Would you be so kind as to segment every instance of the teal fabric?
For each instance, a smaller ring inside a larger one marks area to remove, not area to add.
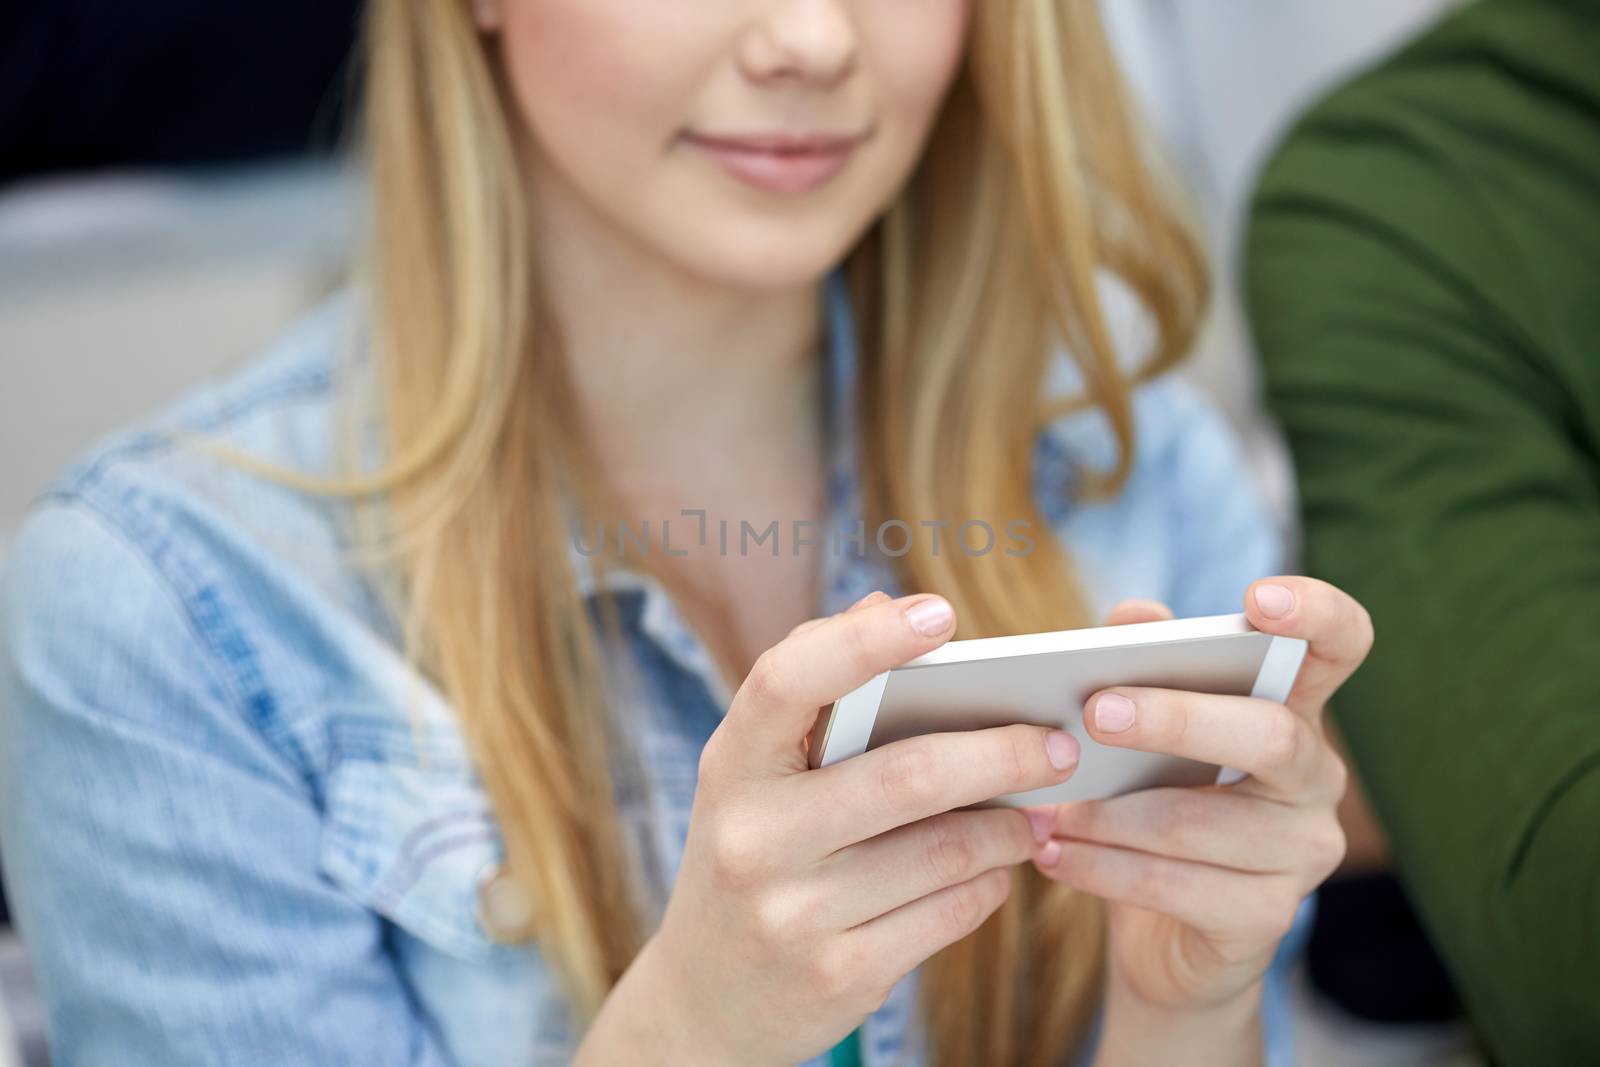
[[[860,1032],[859,1028],[852,1032],[830,1051],[829,1056],[830,1067],[862,1067],[863,1062],[860,1044]]]

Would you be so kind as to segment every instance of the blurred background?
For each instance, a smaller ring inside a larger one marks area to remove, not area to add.
[[[0,558],[33,493],[95,437],[159,406],[187,385],[235,366],[340,281],[358,225],[360,182],[336,153],[349,107],[357,0],[278,0],[274,4],[64,0],[0,8]],[[1257,469],[1288,529],[1293,487],[1282,450],[1257,411],[1254,363],[1233,282],[1237,233],[1252,180],[1279,133],[1321,91],[1383,54],[1455,0],[1103,0],[1107,25],[1154,122],[1173,148],[1207,221],[1220,291],[1210,328],[1187,372],[1213,394],[1247,441]],[[1468,1065],[1480,1062],[1462,1025],[1448,1019],[1448,988],[1409,1018],[1382,1020],[1361,1013],[1336,961],[1300,978],[1297,990],[1303,1063]],[[47,1063],[44,1034],[21,945],[0,932],[0,1066]]]

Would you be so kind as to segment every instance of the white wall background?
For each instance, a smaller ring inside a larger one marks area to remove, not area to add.
[[[240,362],[330,286],[350,236],[352,192],[348,178],[327,165],[274,165],[215,171],[203,177],[131,173],[29,185],[0,194],[0,554],[32,496],[92,439],[160,406],[186,385]]]
[[[1224,221],[1237,210],[1266,151],[1294,115],[1351,68],[1370,61],[1454,5],[1458,0],[1177,0],[1102,0],[1106,24],[1135,83],[1140,87],[1156,119],[1181,154],[1203,199]]]
[[[1373,62],[1461,0],[1100,0],[1106,26],[1151,117],[1178,158],[1208,224],[1219,291],[1211,328],[1194,360],[1193,371],[1212,390],[1234,421],[1248,431],[1252,425],[1257,387],[1250,347],[1235,284],[1237,240],[1254,177],[1291,121],[1325,91],[1360,65]]]

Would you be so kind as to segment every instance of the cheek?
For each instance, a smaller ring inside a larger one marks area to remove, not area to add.
[[[639,155],[666,142],[672,131],[672,120],[696,75],[692,58],[673,53],[672,30],[659,15],[642,14],[633,0],[512,0],[506,4],[500,36],[502,55],[523,120],[544,152],[563,170],[580,173],[637,162]]]
[[[873,69],[883,107],[892,112],[897,126],[924,131],[935,117],[961,62],[967,41],[970,0],[881,0],[861,6],[862,51]]]

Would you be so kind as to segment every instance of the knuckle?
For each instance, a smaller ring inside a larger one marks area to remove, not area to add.
[[[760,653],[743,685],[748,689],[749,700],[758,707],[789,704],[793,693],[793,683],[786,664],[786,657],[777,651],[779,646],[774,646]]]
[[[1266,729],[1262,758],[1269,768],[1281,768],[1289,766],[1298,758],[1302,742],[1302,725],[1293,712],[1279,705],[1266,720]]]
[[[737,820],[722,820],[711,830],[707,857],[711,876],[717,885],[727,889],[743,890],[761,883],[767,875],[769,866],[768,849],[764,836],[755,829]]]
[[[1028,784],[1031,779],[1031,769],[1037,762],[1029,758],[1029,752],[1043,751],[1038,729],[1030,727],[1020,727],[1004,731],[1003,742],[992,750],[990,757],[998,780],[1020,786]]]
[[[967,882],[952,887],[945,891],[942,909],[943,932],[948,936],[954,938],[962,937],[976,929],[986,915],[986,903],[980,888],[975,882]]]
[[[703,747],[698,760],[696,776],[696,796],[704,796],[713,793],[718,787],[723,777],[724,763],[721,751],[722,745],[718,740],[718,736],[714,733]]]
[[[1335,753],[1330,751],[1328,761],[1329,792],[1336,802],[1344,798],[1350,786],[1350,771],[1346,762]]]
[[[1319,883],[1339,867],[1345,857],[1348,845],[1346,834],[1336,818],[1330,815],[1317,833],[1313,836],[1312,855],[1317,882]]]
[[[885,751],[879,774],[879,785],[884,798],[892,809],[920,808],[932,800],[936,787],[931,773],[933,761],[931,752],[922,744],[906,743]]]
[[[853,1000],[863,982],[864,967],[858,953],[845,943],[836,940],[821,947],[810,956],[807,978],[813,993],[829,1004]]]
[[[935,885],[947,885],[967,880],[973,870],[976,860],[976,850],[970,837],[952,818],[940,817],[929,821],[924,851],[926,865]]]
[[[862,675],[875,674],[879,672],[866,618],[859,615],[849,615],[841,618],[840,639],[843,645],[844,662],[848,664],[852,672]]]
[[[777,892],[760,894],[751,913],[752,933],[758,943],[770,949],[779,949],[800,933],[798,920],[804,912],[788,894]]]
[[[1361,662],[1372,649],[1375,639],[1375,627],[1369,611],[1363,604],[1352,599],[1354,620],[1353,624],[1356,635],[1355,650],[1357,663]]]

